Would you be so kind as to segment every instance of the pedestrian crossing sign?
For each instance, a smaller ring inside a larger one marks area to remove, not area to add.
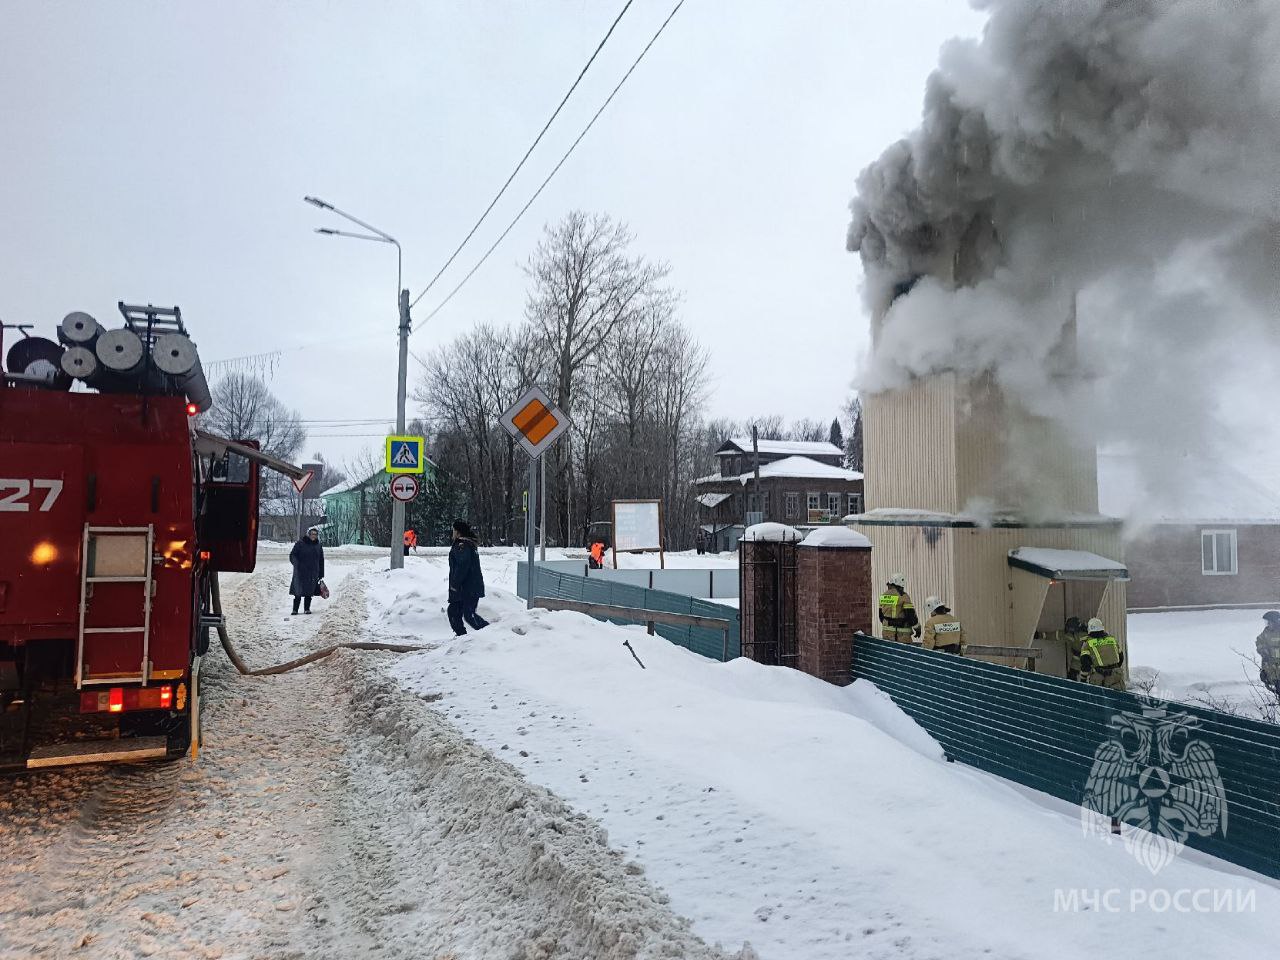
[[[423,474],[425,470],[425,439],[420,436],[391,436],[386,439],[386,453],[385,470],[391,474]]]

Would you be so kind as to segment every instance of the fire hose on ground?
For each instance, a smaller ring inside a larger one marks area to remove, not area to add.
[[[332,645],[287,662],[258,669],[250,669],[236,652],[231,643],[222,612],[219,584],[217,574],[210,574],[210,597],[212,610],[218,621],[216,627],[221,644],[231,662],[243,676],[263,676],[281,674],[327,657],[340,650],[345,649],[406,653],[426,650],[426,646],[375,642],[345,642]]]

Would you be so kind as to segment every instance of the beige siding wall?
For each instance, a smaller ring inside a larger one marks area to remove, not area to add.
[[[1123,563],[1123,550],[1119,527],[1083,527],[1071,529],[1024,528],[966,529],[957,531],[955,558],[958,593],[956,599],[958,614],[967,622],[972,622],[976,631],[998,638],[989,642],[1024,645],[1029,639],[1017,632],[1017,621],[1013,614],[1015,589],[1007,559],[1009,551],[1021,546],[1085,550]],[[1123,611],[1124,583],[1109,586],[1103,601],[1104,619],[1118,640],[1124,645],[1125,631]]]
[[[1005,398],[989,377],[964,382],[949,373],[915,381],[907,387],[865,397],[867,509],[890,507],[958,513],[990,504],[1032,518],[1061,516],[1065,513],[1095,513],[1097,509],[1096,456],[1084,430],[1035,416]]]
[[[1030,414],[1023,406],[1004,397],[988,376],[963,384],[958,398],[955,429],[956,443],[957,498],[960,510],[988,501],[1033,520],[1037,517],[1059,517],[1066,513],[1097,513],[1096,455],[1084,429]]]
[[[926,528],[914,526],[850,525],[864,534],[872,541],[872,577],[873,627],[876,634],[880,633],[874,603],[888,579],[896,573],[903,573],[906,578],[906,588],[918,608],[918,615],[924,620],[923,607],[926,597],[934,594],[948,599],[952,594],[951,536],[957,531],[949,528]]]
[[[910,508],[949,513],[957,512],[955,452],[955,377],[949,373],[914,382],[906,388],[870,395],[865,398],[865,480],[868,510],[886,507]]]

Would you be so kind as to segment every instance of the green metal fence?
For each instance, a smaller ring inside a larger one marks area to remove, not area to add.
[[[729,620],[728,659],[733,659],[741,655],[740,628],[737,609],[710,601],[661,590],[650,589],[623,583],[572,575],[535,565],[535,596],[640,608],[675,613],[715,617]],[[696,627],[656,625],[655,632],[669,641],[701,655],[718,661],[724,659],[724,635],[718,630]],[[527,599],[527,564],[522,562],[518,566],[517,593]],[[643,622],[610,618],[612,622],[625,624]]]
[[[1156,704],[1135,695],[969,659],[857,634],[853,642],[853,676],[871,681],[941,744],[950,758],[1077,804],[1086,800],[1086,790],[1136,802],[1136,810],[1163,822],[1191,847],[1272,877],[1280,877],[1280,727],[1186,704]],[[1225,812],[1214,811],[1217,790],[1225,796]],[[1207,836],[1181,826],[1197,823]],[[1094,768],[1099,756],[1116,762]]]

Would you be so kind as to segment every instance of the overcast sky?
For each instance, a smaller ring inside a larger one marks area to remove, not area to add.
[[[342,224],[303,204],[303,194],[316,194],[397,236],[405,249],[405,284],[417,295],[501,184],[599,41],[624,0],[563,2],[9,3],[0,4],[0,318],[37,324],[47,336],[69,310],[82,309],[113,325],[117,300],[180,305],[206,362],[280,348],[273,389],[309,421],[394,415],[395,256],[391,247],[314,235],[314,226]],[[867,330],[858,299],[859,265],[843,246],[855,176],[886,144],[918,123],[924,80],[946,38],[980,31],[982,19],[957,0],[689,1],[545,193],[471,282],[411,343],[420,355],[478,322],[512,323],[521,317],[526,283],[520,269],[544,224],[575,208],[608,213],[631,224],[637,251],[669,262],[686,321],[713,353],[711,414],[832,418],[843,399]],[[661,22],[675,0],[636,0],[578,91],[476,240],[414,312],[420,316],[465,273],[525,202]],[[377,430],[313,427],[310,445],[341,461],[372,439],[324,436]]]

